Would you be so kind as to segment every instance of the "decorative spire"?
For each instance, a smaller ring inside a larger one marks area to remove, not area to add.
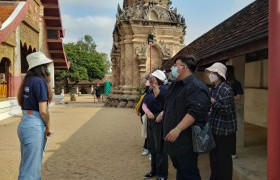
[[[139,2],[143,3],[147,5],[152,4],[156,4],[165,8],[171,7],[169,6],[172,4],[171,0],[124,0],[123,3],[123,9],[125,9],[129,7],[130,6],[134,5],[135,3],[139,3]]]

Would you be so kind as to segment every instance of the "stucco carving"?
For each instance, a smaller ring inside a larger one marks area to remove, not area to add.
[[[27,45],[33,47],[31,48],[36,48],[37,51],[39,48],[39,33],[34,31],[34,30],[29,27],[23,23],[21,23],[20,28],[21,29],[20,32],[20,37],[23,44],[26,43]]]
[[[39,18],[40,8],[39,4],[35,1],[34,0],[30,0],[29,2],[29,6],[27,14],[24,19],[24,20],[27,24],[33,28],[38,32],[39,32]]]
[[[164,22],[175,22],[180,24],[185,27],[185,20],[181,15],[177,13],[177,8],[173,9],[168,6],[162,6],[157,4],[163,3],[162,1],[158,0],[145,0],[145,2],[143,1],[139,1],[129,4],[133,4],[133,6],[127,6],[129,5],[123,6],[126,8],[122,9],[118,4],[117,22],[129,20],[156,20]],[[149,5],[145,6],[144,7],[144,3],[147,4]],[[150,19],[152,18],[151,17],[157,17],[155,18]]]
[[[160,43],[161,49],[162,47],[162,51],[163,57],[167,58],[166,57],[170,58],[172,55],[172,47],[169,45],[161,41]]]
[[[6,40],[5,42],[10,45],[12,46],[16,46],[16,37],[15,32],[12,32]]]
[[[13,47],[8,45],[2,44],[0,46],[0,52],[1,52],[0,56],[0,60],[5,57],[11,60],[12,61],[13,61],[14,51],[13,52]]]
[[[146,43],[142,42],[144,43],[142,43],[139,45],[135,47],[135,53],[137,57],[138,60],[143,59],[143,57],[146,58],[147,51],[147,47]]]

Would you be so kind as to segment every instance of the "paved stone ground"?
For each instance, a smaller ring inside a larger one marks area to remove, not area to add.
[[[92,96],[82,96],[77,98],[77,102],[56,106],[51,108],[51,118],[54,134],[50,139],[47,150],[44,155],[42,174],[42,180],[75,180],[79,179],[86,180],[132,180],[143,179],[143,175],[150,170],[150,161],[145,157],[141,155],[142,151],[143,140],[140,136],[140,128],[141,126],[139,118],[135,113],[133,109],[124,109],[108,108],[102,107],[102,104],[92,103]],[[13,180],[17,179],[19,160],[20,162],[19,145],[16,130],[20,117],[15,117],[0,122],[0,180]],[[202,155],[199,159],[199,164],[202,177],[202,180],[208,179],[209,171],[208,155]],[[171,162],[169,165],[169,180],[175,180],[175,172]]]

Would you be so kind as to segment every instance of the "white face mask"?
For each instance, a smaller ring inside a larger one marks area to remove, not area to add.
[[[209,76],[209,79],[211,83],[212,83],[218,80],[218,76],[215,74],[211,73]]]
[[[145,84],[146,86],[150,86],[150,83],[148,79]]]

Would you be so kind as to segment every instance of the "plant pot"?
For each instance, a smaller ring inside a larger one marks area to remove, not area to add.
[[[70,94],[70,101],[76,101],[76,97],[75,94]]]

